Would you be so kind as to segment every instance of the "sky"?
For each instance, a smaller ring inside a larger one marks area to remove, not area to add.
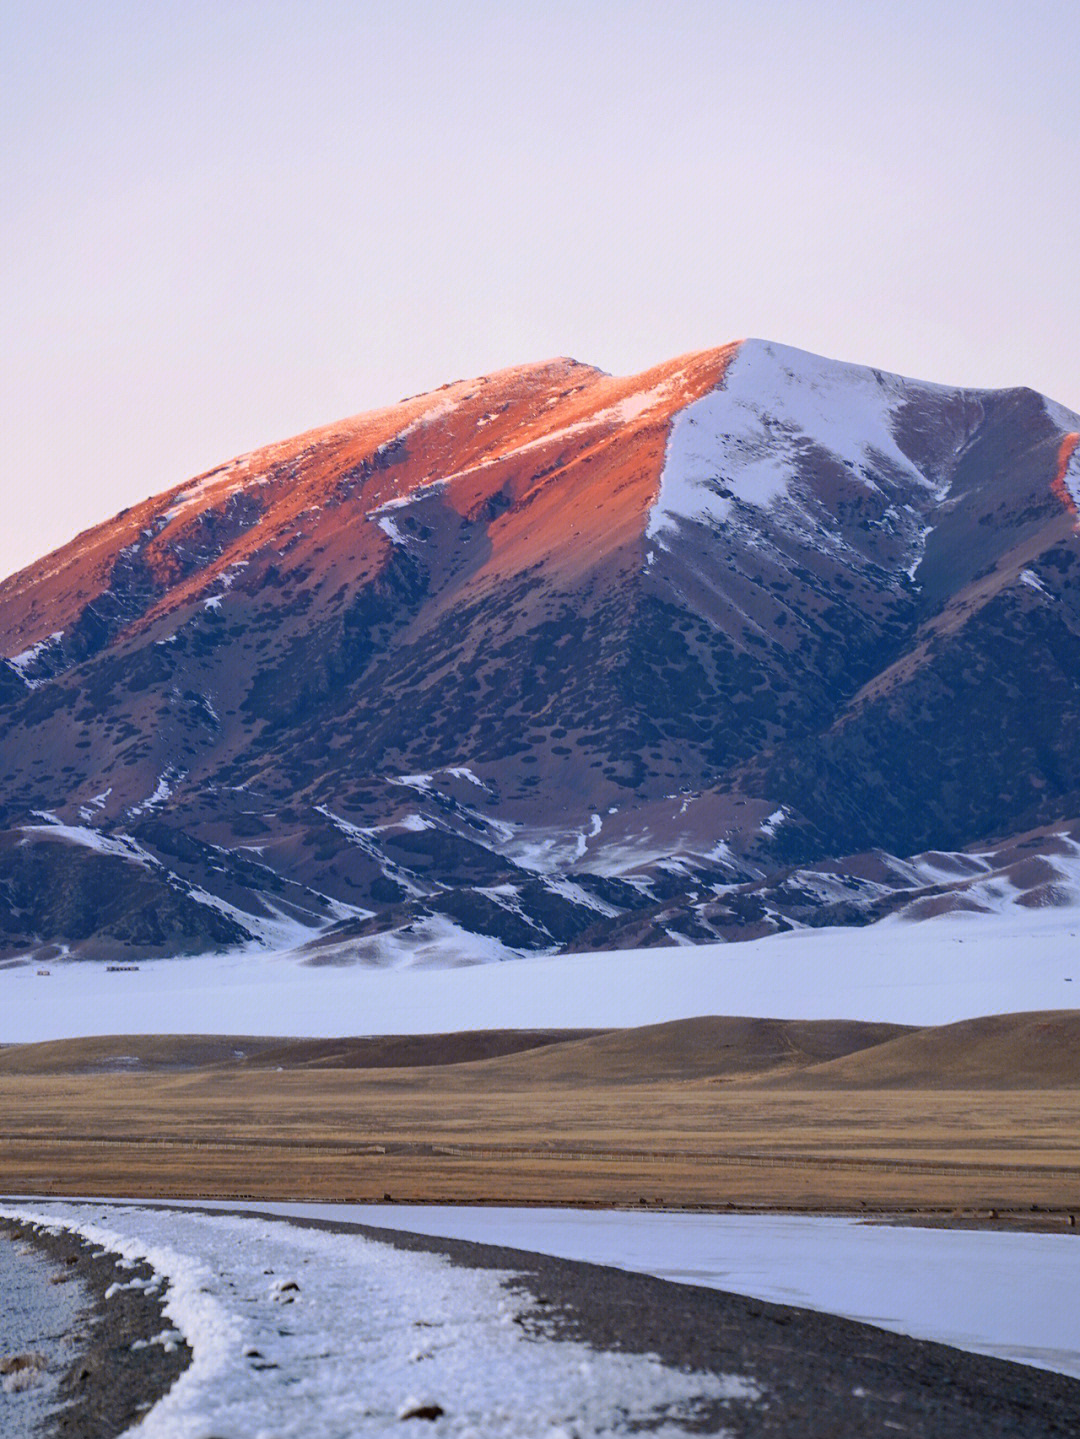
[[[1055,0],[862,0],[568,0],[434,3],[430,0],[140,0],[5,0],[0,21],[0,146],[3,352],[0,379],[0,576],[12,572],[121,508],[255,446],[461,378],[563,353],[622,374],[749,334],[939,382],[986,386],[1026,384],[1080,410],[1078,219],[1080,6]]]

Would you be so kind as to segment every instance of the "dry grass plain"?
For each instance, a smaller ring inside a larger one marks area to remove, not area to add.
[[[540,1033],[325,1041],[166,1037],[93,1040],[0,1048],[0,1191],[145,1197],[233,1197],[455,1203],[615,1205],[978,1216],[1073,1227],[1080,1208],[1080,1015],[1057,1013],[998,1017],[934,1029],[708,1018],[593,1035]]]

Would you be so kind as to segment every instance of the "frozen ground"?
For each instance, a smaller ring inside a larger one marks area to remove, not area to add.
[[[77,1353],[73,1337],[81,1312],[91,1299],[78,1282],[70,1279],[61,1286],[50,1283],[55,1273],[51,1265],[27,1244],[0,1239],[0,1361],[9,1360],[7,1365],[0,1364],[0,1434],[5,1439],[32,1439],[41,1432],[39,1427],[56,1405],[60,1376]],[[17,1369],[9,1362],[18,1355],[29,1362]]]
[[[305,965],[295,952],[254,952],[142,963],[138,973],[108,973],[104,963],[52,961],[46,978],[31,964],[0,969],[0,1043],[112,1033],[235,1033],[312,1036],[442,1032],[461,1029],[631,1026],[707,1014],[800,1018],[839,1018],[933,1025],[993,1013],[1077,1007],[1080,1002],[1080,910],[1015,910],[993,915],[955,915],[918,923],[890,920],[865,928],[802,930],[743,943],[600,953],[424,970]]]
[[[532,1301],[502,1288],[499,1272],[457,1268],[439,1256],[407,1252],[354,1235],[334,1234],[238,1215],[200,1215],[111,1204],[49,1203],[1,1211],[71,1229],[133,1262],[145,1258],[168,1283],[164,1345],[183,1335],[193,1347],[193,1362],[134,1432],[141,1439],[207,1439],[229,1433],[263,1439],[349,1439],[402,1432],[400,1420],[428,1408],[427,1434],[492,1439],[560,1439],[631,1432],[642,1425],[659,1434],[678,1434],[701,1402],[757,1403],[760,1391],[745,1377],[693,1373],[641,1356],[599,1353],[579,1343],[527,1335],[515,1319]]]
[[[660,1214],[525,1208],[259,1203],[248,1208],[306,1217],[341,1220],[522,1249],[568,1259],[588,1261],[843,1316],[916,1337],[1080,1377],[1080,1238],[1058,1235],[928,1229],[864,1224],[842,1218]]]

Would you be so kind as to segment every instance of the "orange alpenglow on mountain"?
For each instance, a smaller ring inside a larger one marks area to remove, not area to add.
[[[336,942],[375,962],[420,950],[440,959],[749,936],[804,922],[864,921],[916,902],[927,881],[900,856],[978,846],[995,855],[1021,831],[1043,836],[1052,870],[1054,826],[1080,815],[1080,763],[1070,739],[1080,720],[1079,420],[1033,392],[946,389],[752,340],[683,357],[626,379],[563,358],[458,383],[248,454],[125,511],[0,584],[0,953],[177,953],[249,943]],[[954,904],[980,906],[970,883],[991,863],[959,866]]]

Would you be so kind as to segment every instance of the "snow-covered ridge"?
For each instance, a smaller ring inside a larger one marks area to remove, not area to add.
[[[290,914],[267,893],[259,894],[257,912],[245,909],[174,873],[143,845],[125,832],[106,833],[89,822],[79,825],[65,823],[52,811],[33,811],[42,824],[22,824],[19,828],[24,843],[33,837],[76,846],[149,870],[173,891],[205,909],[214,910],[236,924],[242,932],[250,936],[252,949],[280,949],[304,943],[320,932],[328,922],[368,916],[370,912],[311,890],[310,895],[322,898],[328,918]],[[133,817],[160,804],[170,790],[170,770],[166,770],[151,798],[128,812]],[[99,811],[107,794],[90,801]],[[82,817],[91,821],[95,815],[84,807]]]
[[[673,421],[657,498],[650,513],[646,535],[662,547],[686,520],[719,529],[729,521],[737,505],[768,509],[784,503],[799,505],[799,464],[824,456],[868,490],[879,490],[879,476],[910,489],[926,508],[944,499],[948,484],[920,469],[896,442],[896,419],[902,407],[920,394],[947,398],[978,394],[910,380],[874,369],[828,360],[799,350],[759,340],[746,340],[730,362],[719,386],[678,413]],[[914,516],[909,517],[905,528],[914,528]]]
[[[1044,407],[1050,419],[1063,433],[1067,433],[1080,431],[1080,413],[1074,412],[1046,397],[1041,397]]]

